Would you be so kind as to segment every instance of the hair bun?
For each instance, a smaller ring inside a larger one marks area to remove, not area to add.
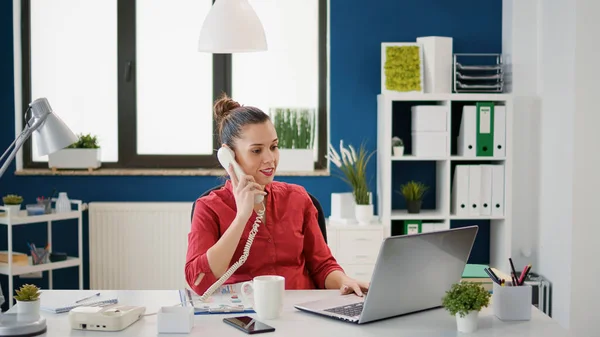
[[[220,124],[222,120],[226,118],[231,112],[233,110],[241,106],[240,104],[229,97],[224,92],[215,103],[213,109],[215,118],[218,124]]]

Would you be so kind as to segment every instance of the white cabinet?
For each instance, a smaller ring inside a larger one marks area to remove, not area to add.
[[[8,250],[7,255],[12,257],[13,247],[13,226],[40,223],[46,223],[50,253],[53,249],[52,242],[52,224],[58,221],[72,219],[78,219],[78,256],[74,257],[69,256],[65,261],[51,262],[35,265],[31,264],[31,257],[28,265],[22,265],[14,263],[10,258],[7,263],[0,263],[0,274],[8,275],[8,290],[9,294],[5,294],[9,307],[12,308],[14,295],[13,282],[14,276],[46,271],[49,271],[49,289],[52,289],[53,285],[52,270],[70,267],[79,267],[79,289],[83,289],[83,271],[82,238],[82,201],[70,199],[70,202],[76,206],[71,212],[55,213],[41,215],[29,216],[25,210],[21,210],[18,214],[12,214],[5,206],[0,206],[0,210],[5,211],[0,213],[0,225],[6,225],[8,234]],[[57,200],[53,198],[53,203]]]
[[[363,281],[370,281],[382,241],[384,237],[384,228],[380,225],[361,226],[355,225],[332,225],[327,226],[328,244],[334,256],[347,275],[352,278]]]

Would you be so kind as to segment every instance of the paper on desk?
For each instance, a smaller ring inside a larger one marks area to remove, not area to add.
[[[241,287],[242,283],[238,283],[234,284],[224,285],[219,288],[204,302],[199,301],[200,296],[189,289],[179,290],[182,306],[193,306],[194,308],[195,314],[212,314],[235,313],[254,313],[252,306],[244,301],[241,295]]]

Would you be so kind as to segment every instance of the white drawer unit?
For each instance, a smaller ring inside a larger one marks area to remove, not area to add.
[[[355,225],[333,225],[327,227],[328,239],[328,243],[333,255],[349,277],[359,280],[366,281],[370,281],[382,241],[384,237],[384,228],[380,225],[361,226]]]

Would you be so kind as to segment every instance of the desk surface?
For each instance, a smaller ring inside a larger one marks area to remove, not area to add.
[[[362,325],[344,322],[299,311],[292,306],[297,303],[333,296],[340,296],[338,291],[313,290],[315,291],[286,291],[283,315],[279,319],[263,321],[277,329],[274,333],[265,334],[265,336],[316,336],[333,335],[346,337],[355,336],[389,336],[400,337],[441,336],[446,337],[463,335],[456,330],[456,319],[443,309],[436,309],[389,319]],[[543,336],[548,337],[566,337],[570,334],[550,318],[533,306],[532,321],[518,322],[502,322],[493,315],[490,306],[480,313],[478,332],[468,335],[475,337],[490,337],[494,336],[511,337]],[[120,304],[146,306],[146,313],[156,313],[161,306],[170,306],[179,303],[179,294],[175,290],[141,291],[100,291],[105,295],[113,294],[117,296]],[[222,318],[236,315],[199,315],[195,316],[195,325],[189,336],[245,336],[244,333],[229,326],[222,322]],[[47,321],[48,330],[46,336],[72,336],[109,335],[104,332],[88,332],[70,329],[67,313],[57,314],[42,312]],[[187,336],[183,334],[157,334],[156,315],[143,317],[137,322],[121,332],[111,332],[109,336]],[[96,292],[85,290],[46,290],[54,292],[74,292],[82,296]]]

